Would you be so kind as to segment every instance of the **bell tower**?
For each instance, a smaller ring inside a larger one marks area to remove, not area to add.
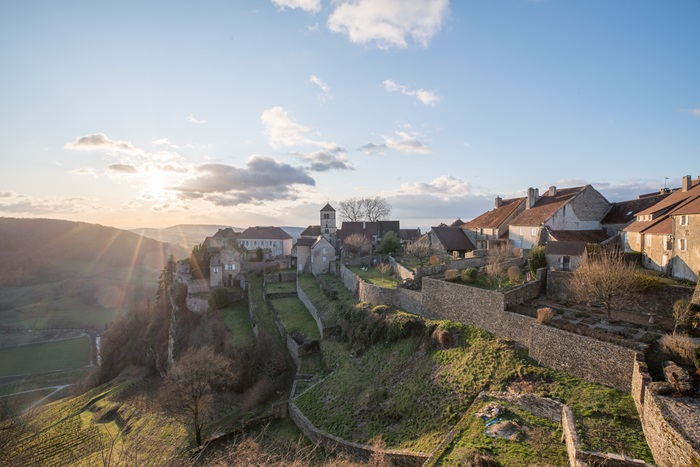
[[[326,239],[330,240],[335,237],[337,229],[336,222],[336,212],[334,208],[328,203],[320,210],[320,229],[321,233]]]

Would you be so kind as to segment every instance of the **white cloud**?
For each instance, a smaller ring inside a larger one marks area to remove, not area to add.
[[[274,4],[282,10],[286,8],[295,9],[300,9],[307,12],[314,13],[320,11],[321,7],[321,0],[272,0],[273,5]]]
[[[419,182],[411,184],[402,184],[396,194],[405,195],[427,195],[436,197],[446,201],[456,198],[467,196],[472,194],[471,186],[467,183],[455,177],[447,175],[443,175],[434,179],[430,182]]]
[[[314,75],[310,75],[309,81],[314,84],[320,88],[322,92],[319,96],[319,100],[325,104],[328,100],[334,99],[330,93],[330,89],[327,83],[323,82],[321,79]]]
[[[279,105],[262,112],[261,119],[262,123],[266,126],[266,130],[269,137],[269,144],[274,148],[287,147],[310,142],[311,141],[307,136],[312,130],[297,123],[292,120],[285,109]]]
[[[193,114],[191,114],[185,119],[189,122],[196,124],[205,124],[208,122],[205,120],[196,118]]]
[[[143,206],[143,205],[134,200],[122,204],[122,208],[129,210],[135,210]]]
[[[700,108],[694,108],[690,110],[690,112],[691,114],[697,117],[700,117]]]
[[[128,164],[110,164],[106,169],[106,174],[112,178],[131,178],[139,175],[139,171],[134,165]]]
[[[96,133],[76,138],[73,142],[67,143],[63,146],[67,149],[76,150],[106,150],[129,154],[142,154],[143,151],[133,146],[130,142],[113,140],[109,138],[103,133]]]
[[[79,167],[81,168],[76,168],[69,171],[70,174],[78,176],[88,176],[97,177],[97,174],[95,169],[90,167]]]
[[[422,89],[412,90],[408,88],[408,86],[398,84],[391,79],[383,81],[383,84],[387,92],[399,92],[405,95],[414,97],[425,105],[435,106],[441,98],[431,91],[429,91]]]
[[[169,139],[167,138],[161,138],[153,141],[152,144],[156,145],[157,146],[163,146],[174,149],[178,149],[179,147],[178,145],[171,143]]]
[[[448,0],[384,0],[380,2],[375,0],[341,0],[334,3],[336,7],[328,19],[328,26],[331,31],[346,34],[352,42],[363,44],[375,43],[379,48],[388,49],[393,47],[404,48],[408,46],[407,38],[409,37],[420,46],[427,47],[432,37],[440,31],[443,19],[448,11]]]
[[[397,131],[396,134],[399,138],[387,136],[384,137],[384,142],[379,144],[372,143],[368,143],[358,148],[368,154],[378,153],[383,154],[389,149],[410,153],[428,154],[432,152],[431,148],[417,139],[417,134],[413,134],[403,131]]]
[[[331,170],[354,170],[354,167],[348,163],[347,152],[344,148],[338,147],[318,150],[307,154],[296,152],[291,155],[311,164],[306,168],[311,171],[320,172]]]
[[[94,209],[97,200],[83,197],[61,198],[35,198],[23,195],[14,195],[7,197],[0,197],[0,213],[8,213],[12,215],[24,215],[31,216],[44,215],[58,213],[76,213],[83,212]]]

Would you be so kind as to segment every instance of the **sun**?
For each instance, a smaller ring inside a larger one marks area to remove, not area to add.
[[[155,197],[161,197],[165,196],[167,181],[165,175],[159,172],[154,172],[149,175],[147,182],[146,191],[150,194]]]

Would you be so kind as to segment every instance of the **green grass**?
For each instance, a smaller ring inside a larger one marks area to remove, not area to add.
[[[249,312],[247,302],[237,302],[230,306],[221,310],[223,319],[231,335],[232,341],[234,345],[244,345],[254,341],[254,336],[249,317]]]
[[[504,466],[533,466],[537,465],[558,466],[569,466],[568,458],[565,445],[561,441],[562,432],[560,424],[535,416],[529,412],[510,406],[500,401],[495,401],[507,408],[499,418],[513,421],[523,428],[520,438],[516,440],[510,440],[488,437],[485,433],[485,421],[472,415],[487,403],[482,403],[472,408],[466,416],[464,427],[437,463],[436,466],[453,466],[464,465],[464,461],[469,459],[469,455],[476,451],[490,456]]]
[[[306,337],[312,340],[317,340],[321,338],[316,322],[311,316],[304,304],[297,297],[290,297],[271,300],[270,302],[277,314],[285,329],[288,333],[299,332],[303,333]]]
[[[274,283],[268,283],[265,287],[266,293],[281,293],[296,292],[296,282],[272,282]]]
[[[356,300],[339,279],[334,276],[328,275],[323,276],[324,282],[337,293],[337,299],[330,299],[321,289],[318,280],[313,275],[299,275],[298,282],[300,287],[322,316],[323,326],[328,326],[335,325],[341,309],[343,304],[355,304]]]
[[[553,397],[570,405],[580,423],[579,433],[585,448],[605,452],[622,452],[630,456],[651,461],[652,457],[646,444],[632,398],[620,392],[575,378],[561,372],[541,367],[512,345],[481,330],[454,323],[442,322],[442,326],[458,337],[459,346],[446,350],[432,349],[428,337],[411,337],[392,344],[373,345],[358,357],[346,343],[322,341],[323,356],[329,367],[337,366],[335,373],[299,397],[296,403],[317,427],[348,440],[365,443],[380,434],[388,447],[431,452],[462,416],[480,391],[503,390],[512,385],[542,396]],[[517,447],[533,463],[537,457],[528,447]],[[504,465],[528,465],[518,463]]]
[[[4,376],[17,374],[36,373],[62,369],[75,369],[89,365],[89,341],[87,337],[54,342],[49,342],[9,348],[0,350],[0,376]]]
[[[263,298],[263,281],[261,277],[256,274],[249,274],[247,278],[249,285],[249,296],[253,306],[253,317],[256,323],[270,335],[275,337],[282,344],[282,339],[275,323],[274,315],[268,303]]]
[[[375,268],[371,266],[366,272],[359,266],[345,266],[351,271],[367,282],[380,287],[389,288],[396,288],[399,283],[399,279],[390,273],[390,272],[383,275]]]

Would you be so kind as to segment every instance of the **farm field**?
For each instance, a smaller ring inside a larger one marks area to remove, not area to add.
[[[38,373],[56,370],[81,368],[90,364],[89,340],[87,336],[54,342],[46,342],[37,344],[25,345],[10,348],[0,349],[0,377],[12,375]]]

